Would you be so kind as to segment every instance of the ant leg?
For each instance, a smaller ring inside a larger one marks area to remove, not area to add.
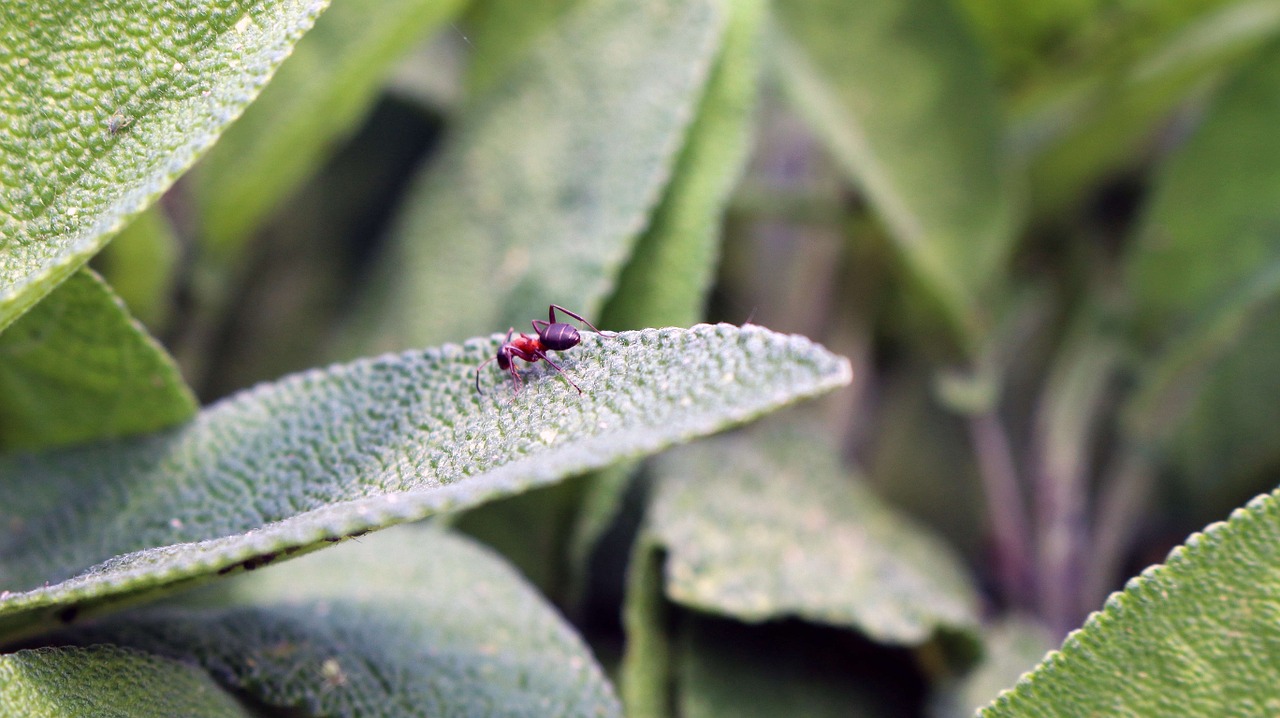
[[[495,356],[488,359],[483,362],[477,367],[475,375],[475,383],[477,391],[483,396],[484,393],[480,385],[480,375],[483,368],[493,362],[498,358]]]
[[[514,389],[513,396],[518,394],[522,386],[522,380],[513,361],[509,367],[509,372],[513,380]]]
[[[583,393],[582,389],[574,382],[569,377],[562,367],[556,364],[543,352],[538,352],[537,356],[558,371],[563,378],[581,394]]]
[[[551,324],[557,323],[555,314],[557,310],[583,323],[597,333],[607,336],[610,336],[600,330],[587,320],[581,316],[559,305],[551,304],[549,308],[549,319]]]
[[[511,336],[514,332],[514,327],[510,327],[504,339],[503,343],[500,347],[497,355],[486,360],[479,365],[476,370],[475,384],[478,392],[483,395],[483,391],[480,386],[480,374],[482,369],[490,363],[499,359],[504,353],[504,351],[510,343]]]

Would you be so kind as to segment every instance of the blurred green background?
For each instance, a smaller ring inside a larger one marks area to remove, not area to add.
[[[1253,0],[799,0],[668,3],[644,35],[620,3],[499,0],[336,0],[260,98],[204,159],[93,263],[172,352],[204,402],[293,370],[363,354],[461,340],[541,316],[550,301],[568,306],[608,330],[726,320],[806,335],[853,359],[854,387],[776,421],[815,436],[884,500],[946,538],[975,578],[985,618],[1019,617],[1022,635],[1049,635],[1006,671],[1005,685],[1131,576],[1197,530],[1274,485],[1280,457],[1280,260],[1280,2]],[[621,576],[641,514],[645,482],[623,493],[581,577],[563,557],[585,489],[576,482],[480,509],[458,524],[503,550],[608,653],[621,650]],[[714,645],[724,626],[704,622],[682,634]],[[616,60],[639,46],[643,63]]]

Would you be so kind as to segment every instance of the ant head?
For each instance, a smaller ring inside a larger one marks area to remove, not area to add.
[[[499,349],[494,359],[497,363],[500,369],[504,371],[509,371],[512,364],[513,351],[509,344],[503,344]]]
[[[572,325],[565,323],[554,323],[539,329],[539,339],[546,349],[556,351],[566,350],[579,344],[581,340],[580,332]]]

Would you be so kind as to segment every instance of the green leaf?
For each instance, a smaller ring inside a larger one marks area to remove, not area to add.
[[[982,56],[951,4],[942,0],[869,0],[862,2],[815,0],[777,3],[774,8],[785,31],[775,38],[778,60],[790,92],[846,173],[862,187],[896,242],[905,264],[941,304],[963,339],[974,340],[982,329],[981,300],[999,288],[1017,222],[1018,204],[1009,159],[1003,150],[1003,131],[997,95]]]
[[[570,530],[564,552],[568,573],[565,590],[566,604],[572,607],[580,607],[591,586],[593,559],[606,535],[623,514],[628,491],[633,485],[639,462],[622,462],[588,476]],[[626,561],[625,552],[619,550],[617,560]]]
[[[685,325],[702,319],[704,302],[714,276],[720,238],[722,214],[745,163],[750,146],[761,53],[761,32],[765,9],[762,0],[730,0],[729,19],[723,45],[670,183],[647,231],[639,239],[630,260],[622,272],[614,296],[603,315],[603,323],[612,328],[634,328],[646,326]]]
[[[1162,715],[1268,715],[1280,704],[1280,682],[1276,681],[1276,667],[1280,657],[1280,587],[1275,568],[1280,565],[1280,493],[1261,496],[1233,514],[1229,522],[1214,524],[1173,551],[1165,564],[1149,569],[1108,600],[1105,608],[1067,638],[1065,644],[980,714],[986,718],[1005,716]]]
[[[820,393],[850,381],[849,364],[801,337],[778,335],[758,327],[701,326],[690,329],[647,330],[603,337],[591,333],[560,364],[585,391],[581,395],[543,365],[529,372],[523,390],[513,397],[506,377],[491,365],[481,377],[488,393],[480,396],[473,385],[477,366],[496,351],[500,336],[434,349],[380,357],[295,375],[215,404],[180,429],[142,439],[0,460],[0,587],[0,632],[39,630],[42,624],[69,620],[124,596],[265,563],[324,545],[326,541],[515,493],[721,429],[800,398]]]
[[[542,0],[538,2],[523,0],[478,0],[470,6],[466,21],[468,31],[464,37],[474,50],[468,61],[466,81],[469,92],[474,95],[482,95],[495,86],[527,52],[530,46],[540,34],[560,20],[567,12],[589,0]]]
[[[374,280],[375,293],[352,328],[357,346],[380,350],[458,339],[485,327],[527,326],[529,308],[557,303],[590,316],[611,290],[613,281],[665,186],[714,59],[723,21],[714,0],[663,0],[641,3],[624,0],[591,0],[572,10],[539,37],[512,73],[462,115],[457,135],[412,189],[389,252]]]
[[[834,450],[809,433],[794,429],[753,432],[686,447],[658,458],[655,472],[661,477],[654,494],[648,529],[666,551],[665,588],[668,597],[681,605],[754,623],[786,617],[856,629],[875,641],[913,646],[929,640],[938,629],[972,631],[976,624],[976,597],[962,566],[949,549],[920,526],[895,513],[841,468]]]
[[[1276,44],[1225,88],[1197,133],[1162,168],[1151,203],[1141,226],[1129,267],[1134,295],[1139,304],[1140,320],[1148,336],[1158,340],[1177,333],[1207,305],[1216,309],[1224,297],[1251,278],[1269,271],[1280,259],[1280,211],[1268,199],[1280,196],[1280,173],[1274,168],[1280,156],[1280,141],[1271,130],[1280,111],[1280,44]]]
[[[193,416],[197,403],[166,351],[130,316],[118,297],[89,269],[81,269],[0,335],[0,445],[12,448],[34,448],[150,432],[172,426]]]
[[[718,665],[726,659],[715,650],[703,657],[674,659],[692,649],[682,645],[678,607],[754,623],[775,624],[789,618],[856,630],[879,643],[916,646],[931,641],[940,630],[974,640],[976,597],[961,566],[947,547],[885,506],[843,470],[833,449],[805,428],[776,426],[701,443],[666,453],[653,462],[656,481],[646,529],[642,531],[632,558],[624,615],[628,644],[622,668],[622,689],[629,716],[667,716],[667,701],[686,690],[671,667],[689,659],[710,661],[689,701],[713,700],[721,689],[711,673],[744,674],[754,670],[750,658]],[[773,696],[763,703],[781,716],[805,697],[792,695],[764,672],[756,694]],[[814,681],[823,687],[810,697],[814,706],[854,695],[824,679]],[[786,660],[801,666],[808,660],[800,650]]]
[[[66,647],[24,650],[0,656],[0,718],[169,718],[173,716],[196,718],[248,718],[249,714],[228,694],[219,689],[205,673],[188,665],[171,660],[110,646],[96,646],[85,648]]]
[[[1077,77],[1056,79],[1047,88],[1020,103],[1015,141],[1028,156],[1028,174],[1038,214],[1047,215],[1068,211],[1109,178],[1136,170],[1148,161],[1155,144],[1179,108],[1263,46],[1280,28],[1280,10],[1272,0],[1222,3],[1226,6],[1183,23],[1148,29],[1159,44],[1139,52],[1137,47],[1103,48],[1101,58]]]
[[[670,714],[669,705],[674,683],[672,674],[673,650],[667,628],[670,618],[669,604],[664,601],[662,572],[663,554],[655,536],[642,532],[635,543],[628,570],[626,595],[623,607],[623,621],[626,634],[626,650],[620,672],[621,691],[627,715],[633,718],[656,718]]]
[[[128,308],[130,313],[154,331],[166,323],[174,309],[176,281],[181,248],[175,229],[158,205],[153,205],[130,222],[95,259],[94,264],[102,274],[105,280],[120,297]]]
[[[228,586],[229,604],[216,608],[167,607],[142,610],[85,630],[76,640],[116,642],[197,664],[266,705],[301,708],[309,715],[401,716],[406,715],[621,716],[621,707],[589,649],[552,607],[515,570],[483,546],[434,528],[402,527],[268,570],[247,575]]]
[[[67,2],[6,4],[0,23],[6,42],[0,44],[0,122],[6,129],[0,155],[0,184],[8,188],[0,197],[0,330],[7,326],[97,252],[114,233],[164,191],[251,101],[326,3],[322,0],[263,0],[247,12],[241,2],[215,0],[195,4],[136,2],[109,5]]]
[[[1035,667],[1056,645],[1053,634],[1043,626],[1025,618],[1013,616],[983,630],[983,661],[969,674],[947,686],[933,698],[930,714],[936,718],[970,718],[1005,688],[1018,680],[1020,676]]]
[[[570,569],[565,565],[575,512],[588,483],[594,483],[594,477],[587,476],[496,500],[474,509],[451,516],[453,528],[496,550],[536,587],[541,594],[559,603],[566,594]]]
[[[331,147],[355,126],[367,112],[394,62],[456,13],[466,0],[340,0],[316,22],[261,96],[227,132],[192,174],[200,226],[212,251],[223,257],[235,251],[275,204],[315,170]]]
[[[1225,88],[1197,133],[1163,167],[1127,267],[1140,330],[1154,360],[1148,363],[1144,386],[1129,406],[1129,421],[1140,438],[1172,446],[1186,473],[1199,483],[1192,492],[1225,490],[1233,503],[1241,490],[1238,479],[1280,460],[1274,428],[1280,420],[1275,402],[1266,400],[1280,390],[1273,367],[1280,361],[1280,322],[1274,310],[1280,295],[1280,184],[1280,142],[1273,130],[1280,113],[1280,44],[1275,44]]]

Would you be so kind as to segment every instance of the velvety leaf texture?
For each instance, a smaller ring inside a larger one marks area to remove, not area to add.
[[[163,3],[129,0],[107,4],[55,0],[37,3],[5,3],[0,13],[0,116],[4,140],[0,145],[0,214],[0,328],[4,328],[87,260],[131,217],[167,188],[250,102],[326,3],[321,0],[179,0]]]
[[[189,665],[168,659],[111,646],[97,646],[86,648],[65,647],[24,650],[0,656],[0,718],[169,718],[176,716],[195,718],[248,718],[249,714],[203,672]]]
[[[1254,716],[1275,714],[1280,707],[1280,681],[1276,681],[1280,657],[1280,587],[1276,566],[1280,566],[1280,492],[1261,496],[1233,514],[1228,522],[1212,525],[1172,552],[1166,564],[1148,569],[1117,593],[1054,653],[980,714],[985,718],[1043,716]]]
[[[563,367],[585,391],[581,395],[542,364],[528,372],[523,390],[513,397],[509,380],[491,364],[481,376],[486,394],[473,387],[477,365],[495,352],[500,337],[360,361],[288,377],[215,404],[182,428],[141,439],[0,460],[0,633],[16,622],[39,624],[24,612],[41,610],[48,621],[68,621],[88,606],[78,604],[262,563],[337,538],[510,494],[648,452],[746,420],[791,401],[849,382],[849,364],[801,337],[778,335],[762,328],[701,325],[692,329],[643,330],[604,337],[588,333],[580,346],[560,357]]]
[[[115,294],[91,271],[83,268],[0,335],[0,446],[32,448],[137,434],[166,428],[190,418],[197,410],[196,400],[167,353],[129,314]]]
[[[790,616],[857,629],[879,642],[909,644],[925,642],[937,629],[972,629],[976,624],[976,597],[960,563],[941,542],[904,517],[896,514],[840,468],[833,449],[797,431],[756,431],[681,448],[660,458],[654,471],[661,476],[651,510],[650,529],[666,552],[666,594],[680,604],[753,622]]]
[[[459,116],[459,130],[411,191],[360,321],[352,324],[357,354],[466,338],[482,327],[528,326],[528,307],[556,303],[590,315],[599,308],[667,182],[714,61],[725,18],[714,0],[585,0],[545,29],[502,81]]]
[[[128,614],[79,634],[77,641],[112,641],[200,665],[220,680],[268,705],[301,708],[311,715],[369,718],[408,716],[621,716],[621,706],[588,648],[560,616],[513,568],[482,545],[434,528],[402,527],[240,578],[229,585],[232,607],[199,609],[153,608]]]

